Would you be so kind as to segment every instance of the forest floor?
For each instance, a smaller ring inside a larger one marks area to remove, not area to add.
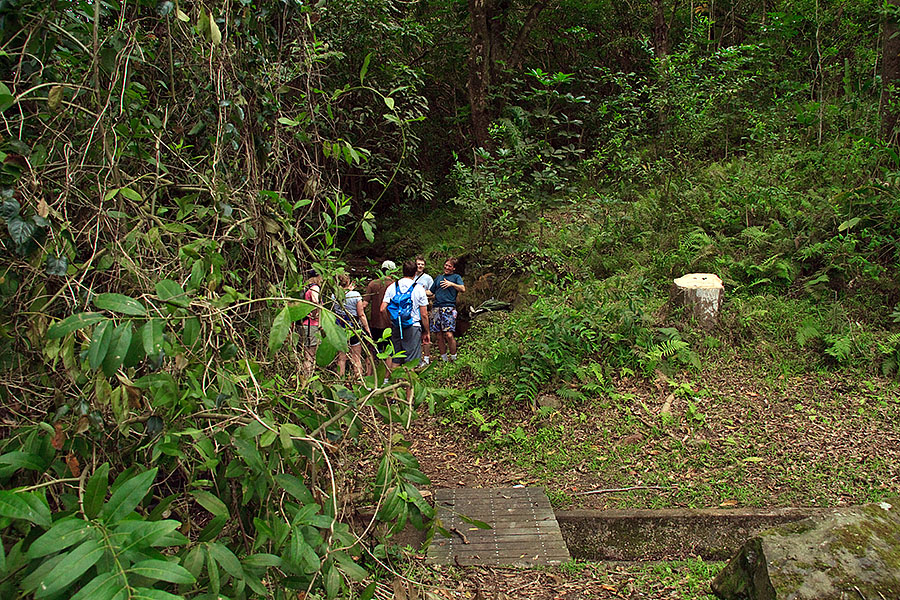
[[[473,487],[544,486],[555,509],[610,508],[834,506],[869,502],[900,493],[900,394],[896,381],[850,372],[762,373],[757,362],[725,359],[673,381],[661,376],[655,381],[624,376],[608,383],[606,395],[582,400],[543,399],[550,407],[441,408],[420,418],[404,435],[434,487]],[[723,565],[687,556],[682,562],[615,564],[577,562],[549,569],[429,568],[420,573],[436,598],[707,598],[709,581]],[[436,375],[442,384],[468,380],[465,366],[439,364]]]

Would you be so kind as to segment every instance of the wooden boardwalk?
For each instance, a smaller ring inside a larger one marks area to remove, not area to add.
[[[543,488],[479,488],[435,489],[434,496],[437,513],[444,529],[451,533],[450,539],[437,532],[428,549],[427,561],[434,564],[459,565],[506,565],[525,566],[558,564],[570,560],[570,555],[561,534],[560,529]],[[483,529],[465,521],[462,517],[487,523],[492,528]]]

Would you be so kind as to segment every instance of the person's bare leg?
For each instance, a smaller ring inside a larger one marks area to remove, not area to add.
[[[347,353],[339,352],[337,356],[338,372],[339,376],[343,377],[346,371],[346,367],[347,359],[348,358]]]
[[[361,351],[362,345],[358,343],[358,345],[350,347],[350,359],[354,375],[361,379],[362,377],[361,355]]]
[[[308,346],[304,348],[304,359],[303,372],[304,376],[308,378],[312,376],[315,365],[315,356],[317,348],[316,346]]]
[[[451,355],[455,355],[457,352],[457,344],[455,338],[454,333],[449,331],[444,334],[447,338],[448,352]]]
[[[437,338],[439,351],[442,356],[446,354],[445,332],[437,332]]]

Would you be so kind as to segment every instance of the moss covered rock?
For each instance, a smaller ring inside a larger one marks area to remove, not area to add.
[[[713,593],[725,600],[826,600],[846,598],[891,598],[900,592],[900,497],[883,502],[837,510],[786,525],[766,530],[746,543],[712,583]]]

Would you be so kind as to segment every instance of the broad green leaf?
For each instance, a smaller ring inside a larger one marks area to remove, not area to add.
[[[37,229],[37,225],[31,221],[27,221],[18,216],[7,221],[7,230],[12,240],[17,244],[22,245],[32,239]]]
[[[116,293],[103,293],[94,297],[92,302],[96,308],[133,316],[146,316],[146,309],[143,304],[128,296]]]
[[[88,540],[66,555],[65,560],[56,565],[40,583],[34,597],[38,599],[53,595],[63,590],[100,560],[104,553],[105,549],[98,540]]]
[[[320,323],[325,333],[325,337],[332,346],[341,352],[347,352],[348,350],[346,330],[336,324],[336,319],[334,313],[328,310],[321,310]]]
[[[126,368],[130,368],[139,364],[146,356],[143,345],[143,335],[144,327],[132,329],[133,335],[129,346],[123,361],[123,366]]]
[[[128,569],[130,573],[154,580],[180,584],[190,584],[196,581],[195,577],[186,569],[177,563],[164,560],[155,560],[151,559],[138,562]]]
[[[186,296],[186,293],[179,283],[171,280],[168,279],[159,281],[154,285],[157,293],[157,297],[162,301],[179,307],[186,308],[190,305],[190,298]]]
[[[50,326],[47,333],[47,337],[51,339],[59,338],[75,331],[97,323],[108,318],[102,313],[89,312],[91,313],[78,313],[70,316]]]
[[[58,521],[46,532],[34,541],[29,548],[26,555],[29,559],[39,558],[65,549],[85,539],[92,533],[92,526],[82,519],[75,517],[69,517]]]
[[[161,499],[148,515],[148,521],[156,521],[162,518],[162,516],[175,500],[181,496],[178,494],[173,494]]]
[[[182,561],[183,566],[196,578],[201,574],[206,554],[203,547],[199,545],[195,545],[187,554]]]
[[[180,9],[176,9],[176,18],[181,21],[184,22],[189,22],[190,20],[189,16],[186,14]]]
[[[321,562],[319,557],[311,546],[306,542],[301,529],[295,527],[292,531],[292,547],[294,558],[298,566],[303,572],[308,574],[313,573],[319,570],[321,566]]]
[[[40,563],[40,565],[22,579],[19,585],[22,591],[29,593],[35,591],[40,585],[51,571],[63,561],[63,559],[68,557],[68,553],[63,553],[52,557]]]
[[[301,427],[293,423],[285,423],[281,429],[284,434],[289,436],[296,437],[305,437],[308,433]]]
[[[6,554],[4,546],[1,542],[0,544],[0,576],[5,575],[7,570],[6,559]]]
[[[150,490],[158,468],[153,468],[128,479],[113,493],[110,499],[103,508],[102,513],[103,518],[109,523],[116,523],[134,510]]]
[[[285,307],[276,315],[271,328],[268,342],[268,346],[270,353],[274,353],[281,348],[290,331],[292,321],[289,307]]]
[[[266,471],[266,466],[254,442],[239,438],[235,438],[233,443],[240,456],[248,466],[258,473],[262,473]]]
[[[249,588],[261,598],[269,598],[271,595],[268,590],[259,578],[249,574],[245,574],[244,578],[244,582],[248,588]]]
[[[320,343],[316,353],[316,364],[320,367],[326,367],[333,362],[338,353],[338,349],[326,338]]]
[[[127,588],[121,574],[115,571],[104,571],[98,575],[83,587],[73,596],[68,600],[117,600],[127,598]]]
[[[374,242],[374,231],[373,227],[371,223],[367,221],[362,221],[361,225],[364,235],[369,242],[372,243]]]
[[[183,343],[188,348],[192,348],[196,343],[199,337],[201,328],[199,319],[195,317],[190,317],[184,321],[183,332]]]
[[[278,123],[288,126],[294,127],[299,125],[299,121],[294,120],[286,117],[279,117],[277,120]]]
[[[291,319],[292,322],[300,321],[312,312],[316,307],[314,304],[304,301],[289,307]]]
[[[25,492],[14,492],[6,490],[0,490],[0,516],[29,521],[46,528],[49,528],[51,524],[51,516],[50,511],[43,502],[34,503],[26,500],[26,496],[33,496],[33,494]]]
[[[375,592],[377,588],[377,582],[372,581],[360,594],[359,600],[371,600],[374,596]]]
[[[223,515],[219,515],[210,520],[198,535],[198,542],[208,542],[218,537],[229,518]]]
[[[126,355],[131,345],[133,333],[132,323],[126,321],[118,325],[113,333],[110,344],[110,348],[102,364],[104,374],[108,377],[114,375],[117,369],[122,366]]]
[[[99,513],[107,494],[108,482],[109,463],[105,463],[98,467],[88,480],[84,490],[83,503],[85,516],[89,519],[95,518]]]
[[[210,33],[210,38],[214,45],[220,44],[222,40],[222,34],[215,20],[215,19],[211,12],[209,15]]]
[[[220,516],[231,517],[228,509],[224,502],[216,496],[208,491],[199,490],[191,492],[191,494],[200,505],[214,515]]]
[[[140,520],[120,522],[116,528],[116,534],[122,534],[127,536],[127,541],[123,543],[121,552],[126,552],[133,548],[140,550],[152,547],[164,547],[168,545],[168,536],[182,524],[178,521],[169,519],[158,521],[148,521]]]
[[[243,566],[247,568],[253,569],[273,567],[278,567],[282,565],[282,560],[280,556],[264,553],[260,553],[245,557],[242,562]]]
[[[0,112],[2,112],[14,104],[15,99],[8,87],[0,81]]]
[[[368,572],[357,564],[351,557],[344,552],[340,551],[331,554],[339,564],[341,569],[347,576],[356,581],[362,581],[368,576]]]
[[[218,565],[216,563],[214,558],[207,548],[207,573],[209,577],[210,590],[216,595],[219,593],[220,585],[220,577]]]
[[[94,329],[90,345],[88,351],[88,359],[91,369],[95,370],[99,369],[108,352],[114,329],[108,319],[99,323]]]
[[[47,461],[37,454],[31,452],[17,451],[13,451],[0,456],[0,465],[7,465],[17,469],[22,468],[35,471],[43,472],[47,467]]]
[[[361,68],[359,78],[360,76],[360,83],[362,86],[365,76],[366,76],[373,53],[370,52],[365,58],[363,64]]]
[[[331,564],[327,564],[323,571],[323,577],[327,600],[334,600],[340,591],[342,579],[337,569]]]
[[[129,597],[129,600],[184,600],[184,596],[171,594],[171,593],[160,590],[147,588],[136,588]]]
[[[394,99],[389,96],[384,97],[384,101],[389,110],[393,110],[395,105]]]
[[[118,194],[119,190],[119,188],[115,188],[107,191],[108,192],[104,195],[103,202],[107,202],[112,199]]]
[[[239,561],[232,551],[220,543],[216,542],[209,543],[209,551],[219,565],[220,565],[231,575],[237,579],[243,579],[243,569]]]
[[[135,202],[142,203],[144,202],[144,198],[136,191],[126,187],[119,189],[119,194],[124,197]]]
[[[276,482],[286,491],[303,505],[308,505],[314,503],[314,499],[308,487],[295,476],[283,473],[275,476]]]

